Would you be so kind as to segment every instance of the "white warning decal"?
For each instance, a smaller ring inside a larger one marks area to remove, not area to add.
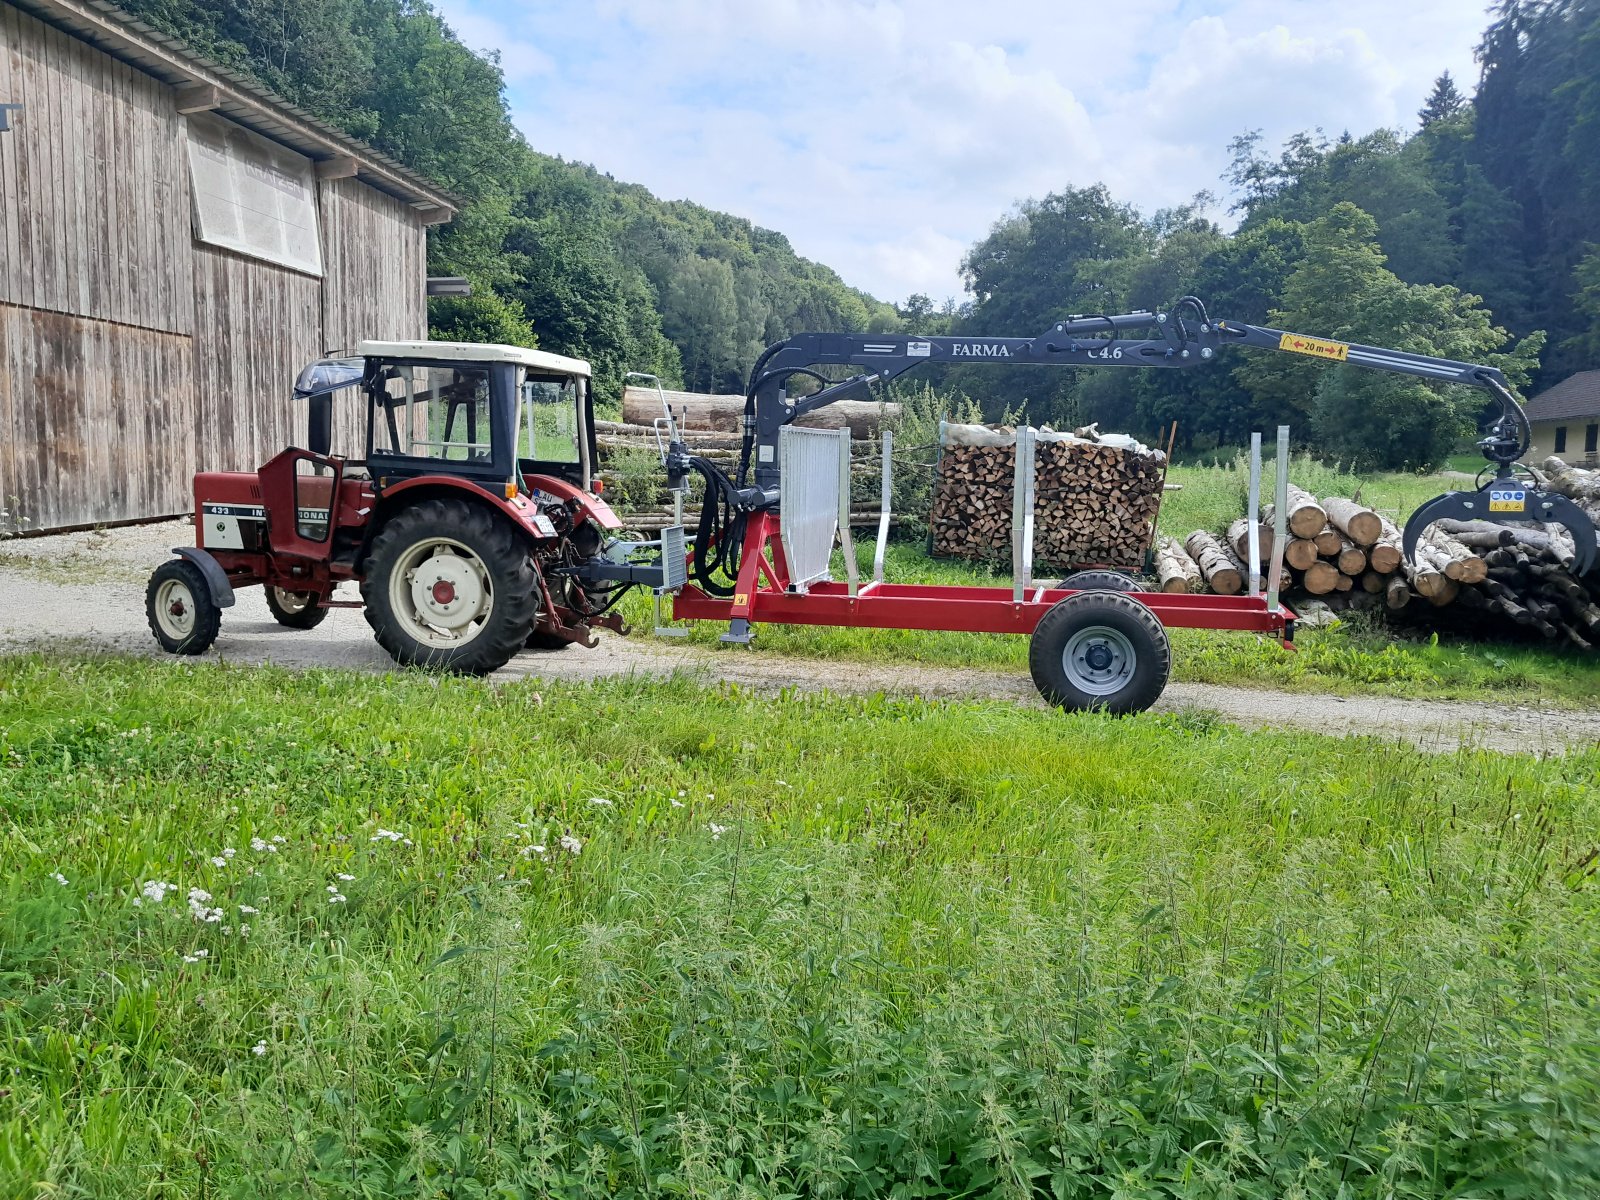
[[[932,347],[930,342],[924,341],[909,341],[906,348],[906,356],[914,358],[926,358],[931,356]]]

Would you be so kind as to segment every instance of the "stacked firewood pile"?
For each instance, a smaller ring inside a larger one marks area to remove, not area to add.
[[[1335,611],[1347,608],[1383,608],[1400,617],[1473,629],[1514,627],[1545,639],[1562,639],[1586,651],[1600,639],[1600,575],[1573,575],[1574,543],[1562,526],[1440,520],[1425,531],[1412,562],[1403,561],[1398,527],[1384,515],[1347,498],[1329,497],[1319,501],[1299,488],[1290,487],[1282,589],[1292,598],[1313,597]],[[1231,596],[1248,588],[1249,524],[1241,517],[1222,535],[1197,530],[1182,541],[1161,539],[1155,556],[1162,591],[1208,591]],[[1600,472],[1576,470],[1555,458],[1543,464],[1549,488],[1572,498],[1600,524]],[[1272,553],[1274,512],[1267,506],[1257,532],[1263,575]]]
[[[1035,446],[1034,564],[1063,569],[1086,564],[1141,568],[1151,544],[1165,479],[1166,457],[1121,437],[1101,442],[1091,429],[1071,437],[1045,433]],[[1016,451],[1013,431],[973,426],[947,426],[935,486],[931,519],[932,553],[936,556],[1001,561],[1010,559]]]

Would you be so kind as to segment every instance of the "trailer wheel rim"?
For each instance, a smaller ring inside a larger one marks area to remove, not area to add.
[[[182,579],[172,578],[162,582],[157,591],[154,606],[155,619],[163,634],[175,642],[182,642],[194,633],[197,615],[195,598],[190,588]]]
[[[281,609],[289,615],[296,615],[312,606],[314,598],[312,593],[289,591],[280,587],[274,587],[275,599]]]
[[[1137,655],[1130,641],[1123,633],[1109,626],[1090,626],[1077,631],[1067,642],[1062,655],[1063,667],[1067,680],[1073,687],[1086,694],[1099,697],[1111,696],[1123,690],[1132,681],[1137,665]]]
[[[458,540],[431,536],[414,544],[400,556],[390,578],[391,609],[410,637],[428,646],[456,648],[475,639],[487,624],[493,609],[493,594],[488,569],[476,552]]]

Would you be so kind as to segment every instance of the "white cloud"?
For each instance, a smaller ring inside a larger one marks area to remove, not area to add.
[[[470,43],[501,47],[517,121],[535,148],[584,161],[658,193],[737,213],[786,234],[799,252],[834,266],[850,283],[892,300],[920,290],[938,299],[957,293],[960,255],[1021,197],[1104,180],[1120,198],[1149,211],[1219,186],[1231,137],[1260,127],[1270,147],[1301,128],[1362,133],[1381,125],[1410,125],[1433,77],[1447,66],[1465,86],[1474,78],[1470,51],[1486,18],[1460,0],[1345,0],[1125,0],[1121,3],[1008,0],[983,6],[952,0],[572,0],[519,6],[514,0],[446,0],[445,15]]]

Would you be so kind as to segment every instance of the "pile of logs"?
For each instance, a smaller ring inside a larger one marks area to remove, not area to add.
[[[1291,486],[1284,558],[1283,591],[1291,597],[1315,597],[1333,609],[1382,607],[1411,619],[1427,612],[1432,623],[1444,621],[1474,630],[1515,628],[1548,639],[1562,638],[1585,651],[1600,640],[1600,572],[1583,578],[1573,575],[1574,543],[1561,526],[1441,520],[1425,531],[1412,562],[1403,561],[1399,529],[1386,516],[1349,499],[1331,496],[1321,501]],[[1249,523],[1241,517],[1221,536],[1195,530],[1182,542],[1163,538],[1156,553],[1159,587],[1170,592],[1210,590],[1228,596],[1248,589]],[[1600,472],[1573,469],[1557,458],[1543,464],[1550,489],[1572,498],[1600,525]],[[1264,575],[1272,553],[1274,513],[1269,505],[1258,527],[1260,562]]]
[[[1089,564],[1140,569],[1151,544],[1165,478],[1165,456],[1159,453],[1075,439],[1037,442],[1035,460],[1034,563],[1063,570]],[[931,515],[932,552],[935,556],[1004,561],[1010,559],[1014,484],[1015,445],[946,444],[942,449]]]

